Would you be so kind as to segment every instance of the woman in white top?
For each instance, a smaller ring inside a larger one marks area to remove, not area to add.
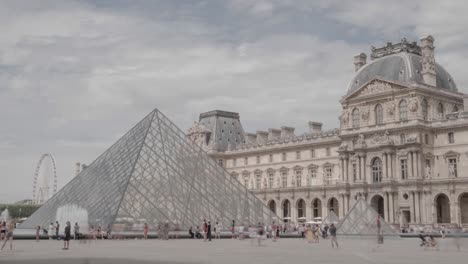
[[[220,223],[218,222],[216,222],[215,225],[215,238],[219,238],[218,239],[220,238],[220,234],[221,228],[222,228]]]

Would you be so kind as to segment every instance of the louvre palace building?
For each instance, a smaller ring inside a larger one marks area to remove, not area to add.
[[[188,131],[188,138],[205,150],[237,180],[249,189],[280,217],[289,222],[298,223],[318,217],[324,218],[333,210],[340,219],[350,210],[359,198],[363,198],[389,223],[396,227],[468,225],[468,96],[459,91],[452,77],[436,60],[434,53],[434,37],[428,36],[418,42],[410,42],[403,38],[399,43],[371,49],[370,60],[364,52],[354,57],[355,74],[341,100],[340,127],[332,130],[322,130],[322,123],[308,122],[309,133],[295,135],[295,128],[286,126],[248,133],[244,130],[238,113],[216,110],[200,114],[199,120]]]

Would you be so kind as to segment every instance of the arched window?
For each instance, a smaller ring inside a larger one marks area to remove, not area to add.
[[[297,204],[297,217],[300,218],[304,218],[306,215],[306,210],[305,212],[306,208],[305,208],[306,206],[305,201],[302,199],[300,199]]]
[[[403,101],[400,101],[399,105],[399,109],[400,121],[406,121],[407,119],[407,104],[406,100],[401,100]]]
[[[383,108],[381,104],[377,104],[375,108],[375,118],[376,124],[383,124]]]
[[[359,121],[360,121],[359,116],[359,110],[356,108],[355,108],[352,113],[352,122],[353,122],[352,124],[353,128],[358,128],[360,126]]]
[[[322,213],[322,208],[320,199],[317,198],[313,200],[312,205],[313,215],[312,213],[313,218],[317,217],[321,217]]]
[[[422,104],[422,108],[423,120],[428,120],[428,104],[426,99],[423,99],[422,103],[420,104]]]
[[[374,159],[372,162],[372,171],[373,181],[374,183],[378,183],[382,181],[382,162],[380,158],[374,158]]]
[[[442,118],[440,119],[444,118],[444,107],[442,103],[439,103],[437,109],[438,114],[439,118]]]

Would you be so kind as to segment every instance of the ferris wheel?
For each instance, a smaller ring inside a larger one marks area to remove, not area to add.
[[[50,154],[42,154],[37,164],[34,175],[33,186],[33,191],[32,204],[42,204],[54,195],[57,191],[57,178],[55,161],[54,157]]]

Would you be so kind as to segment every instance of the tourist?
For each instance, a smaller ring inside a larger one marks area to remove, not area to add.
[[[439,232],[440,232],[442,239],[445,239],[446,231],[446,229],[444,225],[443,224],[440,228]]]
[[[200,230],[199,226],[196,226],[195,238],[196,237],[198,239],[200,239],[202,236],[200,232]]]
[[[311,243],[313,240],[313,233],[311,225],[307,225],[307,239],[308,243]]]
[[[55,227],[52,221],[49,226],[49,233],[48,231],[49,240],[52,240],[53,236],[53,235],[55,232]]]
[[[59,235],[59,231],[60,225],[58,221],[56,221],[55,231],[56,237],[57,241],[58,240],[60,239]]]
[[[235,220],[232,220],[231,228],[232,234],[232,239],[236,238],[235,237]]]
[[[94,241],[95,239],[96,241],[96,236],[94,226],[92,225],[90,225],[89,229],[89,233]]]
[[[0,241],[1,241],[5,240],[3,239],[6,238],[6,222],[4,221],[2,222],[0,222]]]
[[[273,242],[276,242],[276,232],[277,226],[275,222],[276,221],[273,221],[271,227],[271,237]]]
[[[264,225],[259,222],[257,226],[257,234],[258,246],[261,246],[261,241],[264,234]]]
[[[143,232],[144,230],[144,239],[146,240],[148,236],[148,224],[146,223],[144,223]]]
[[[71,236],[71,225],[69,221],[67,221],[66,224],[66,226],[64,230],[64,246],[63,250],[68,250],[69,248],[69,243]]]
[[[299,225],[297,229],[300,234],[301,234],[301,238],[304,239],[305,238],[304,233],[305,231],[303,226],[301,225]]]
[[[454,243],[458,251],[462,250],[461,249],[461,244],[460,239],[462,231],[461,227],[459,226],[457,226],[454,231],[453,238]]]
[[[211,240],[211,223],[212,222],[208,221],[207,230],[207,237],[209,240],[210,242]]]
[[[220,234],[222,226],[221,225],[219,222],[216,222],[215,225],[215,238],[220,239]]]
[[[39,238],[40,234],[41,226],[39,225],[37,225],[36,230],[36,242],[39,242],[40,236]]]
[[[74,240],[79,240],[79,227],[77,222],[76,222],[73,228],[74,236]]]
[[[97,236],[101,236],[101,241],[103,238],[103,234],[101,226],[99,224],[97,231]]]
[[[207,224],[205,218],[203,221],[202,227],[203,233],[203,238],[205,242],[207,239]]]
[[[337,249],[339,247],[336,236],[336,232],[337,230],[334,224],[333,223],[330,225],[329,232],[330,230],[330,235],[332,248],[334,248],[334,244],[336,244]]]
[[[108,239],[112,239],[112,234],[111,236],[112,230],[112,228],[110,224],[107,226],[106,238]]]
[[[192,239],[196,236],[195,235],[192,230],[192,226],[190,226],[189,231],[190,238]]]
[[[280,238],[280,225],[277,225],[276,228],[276,232],[275,241]]]
[[[13,235],[14,223],[12,222],[7,226],[6,227],[6,222],[4,222],[5,225],[2,224],[2,226],[5,226],[5,240],[1,248],[1,250],[3,250],[5,246],[9,239],[10,241],[10,250],[13,250]]]

